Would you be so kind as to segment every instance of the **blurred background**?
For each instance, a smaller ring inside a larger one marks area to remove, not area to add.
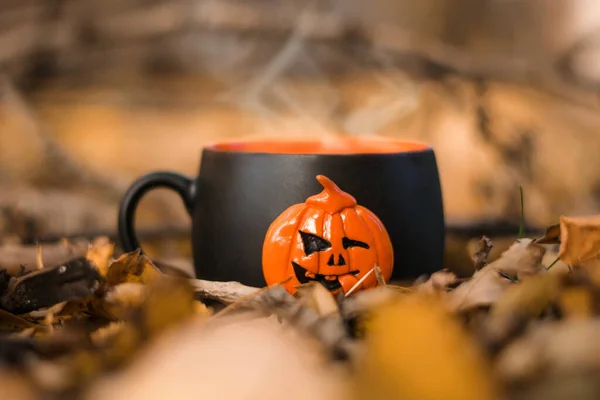
[[[434,147],[439,163],[449,235],[447,267],[469,264],[469,241],[484,233],[495,239],[517,234],[521,211],[519,185],[523,187],[527,230],[534,234],[557,222],[560,214],[596,214],[600,206],[600,4],[593,0],[319,0],[0,0],[0,247],[100,235],[115,236],[118,201],[135,177],[160,168],[195,175],[203,146],[218,140],[263,135],[375,135],[423,140]],[[144,246],[151,255],[185,267],[189,265],[189,221],[179,198],[161,189],[143,198],[136,220]]]

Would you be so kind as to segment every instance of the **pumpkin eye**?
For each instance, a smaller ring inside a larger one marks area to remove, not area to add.
[[[371,248],[370,247],[367,243],[360,241],[350,239],[346,237],[342,237],[342,244],[344,249],[346,249],[354,247],[359,247],[367,249]]]
[[[320,252],[325,250],[331,247],[331,243],[328,241],[320,237],[310,233],[299,231],[303,242],[305,254],[308,256],[316,252]]]

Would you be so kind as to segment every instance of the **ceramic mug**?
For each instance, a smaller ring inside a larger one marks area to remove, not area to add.
[[[432,148],[424,144],[393,139],[348,137],[332,139],[240,141],[214,144],[203,148],[198,176],[191,178],[175,172],[153,172],[139,178],[128,189],[120,204],[118,229],[123,251],[136,251],[140,246],[135,234],[134,217],[137,205],[145,193],[155,188],[168,188],[179,194],[192,219],[191,239],[196,278],[218,281],[236,281],[261,288],[266,284],[262,266],[263,246],[268,229],[279,216],[292,205],[302,203],[323,189],[315,177],[322,175],[333,181],[342,190],[352,195],[358,203],[376,215],[385,227],[393,248],[393,270],[390,281],[410,279],[443,268],[445,226],[441,190],[436,158]]]

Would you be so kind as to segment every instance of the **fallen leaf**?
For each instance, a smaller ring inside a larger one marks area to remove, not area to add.
[[[534,242],[532,239],[524,238],[516,241],[503,253],[500,258],[488,265],[510,276],[515,277],[519,280],[527,279],[527,277],[535,275],[541,272],[546,272],[541,262],[546,251],[545,247]]]
[[[489,306],[502,296],[507,287],[514,283],[514,281],[504,276],[498,271],[488,266],[481,269],[476,272],[471,279],[465,282],[452,291],[448,293],[447,307],[451,310],[459,312],[465,311],[473,308]]]
[[[545,271],[541,263],[542,258],[546,250],[543,246],[536,244],[530,239],[519,239],[496,260],[477,271],[470,280],[463,283],[449,293],[447,305],[451,310],[463,311],[477,307],[488,306],[495,302],[511,284]]]
[[[189,318],[195,314],[194,295],[194,290],[187,279],[174,278],[163,275],[162,279],[156,279],[147,285],[145,298],[139,309],[139,320],[145,335],[154,335],[175,324],[180,323]]]
[[[106,237],[98,237],[90,243],[86,256],[88,261],[95,265],[101,276],[106,277],[108,272],[109,264],[114,253],[115,244]]]
[[[572,266],[578,266],[597,269],[600,264],[600,215],[583,217],[572,217],[560,216],[560,248],[558,256],[565,263]]]
[[[141,283],[149,283],[164,275],[159,270],[146,255],[138,251],[123,254],[110,265],[106,276],[107,280],[110,285],[115,285],[126,282]]]
[[[561,281],[559,275],[543,274],[509,286],[501,296],[492,306],[487,319],[485,334],[487,342],[491,349],[496,350],[511,336],[523,329],[529,321],[540,316],[558,297],[561,287]]]
[[[484,400],[497,398],[497,389],[488,364],[483,355],[456,318],[444,310],[442,301],[423,294],[417,294],[409,296],[400,296],[395,300],[378,308],[369,322],[363,356],[357,361],[353,381],[356,385],[354,399],[409,399],[430,400],[475,399]],[[426,376],[436,380],[434,384]]]

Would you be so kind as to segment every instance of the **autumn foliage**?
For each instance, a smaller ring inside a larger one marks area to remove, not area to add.
[[[563,217],[540,238],[519,238],[497,259],[487,262],[494,241],[484,236],[473,254],[473,275],[460,277],[446,269],[408,284],[386,283],[377,270],[379,286],[350,295],[333,295],[316,280],[299,286],[293,296],[279,284],[257,289],[234,282],[212,282],[188,278],[138,252],[116,255],[114,243],[102,236],[89,243],[83,253],[57,265],[45,265],[42,251],[38,250],[38,263],[19,272],[4,269],[0,275],[0,362],[0,380],[9,398],[28,399],[47,398],[126,399],[191,398],[271,399],[523,399],[593,399],[600,394],[597,375],[600,371],[598,306],[600,293],[600,217]]]

